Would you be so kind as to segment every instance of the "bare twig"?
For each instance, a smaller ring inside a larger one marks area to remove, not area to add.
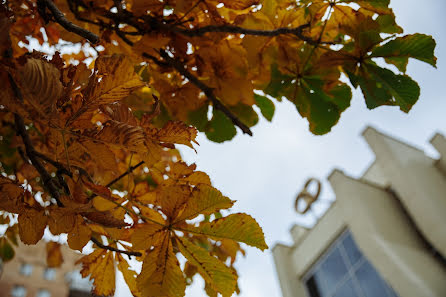
[[[233,124],[237,126],[246,134],[252,136],[252,132],[247,125],[246,125],[235,115],[215,96],[212,89],[202,82],[185,68],[183,63],[178,60],[173,58],[168,55],[165,51],[161,50],[160,53],[161,57],[171,66],[175,69],[192,83],[204,92],[204,93],[213,104],[214,108],[221,111],[231,120]]]
[[[112,251],[128,255],[129,257],[131,256],[135,256],[139,257],[142,256],[142,253],[138,252],[122,250],[109,246],[102,244],[99,240],[94,237],[91,237],[91,241],[98,246],[98,247],[103,249]]]
[[[82,28],[68,20],[55,4],[50,0],[38,0],[38,5],[43,8],[47,7],[51,12],[56,22],[58,23],[67,30],[87,39],[92,43],[95,44],[99,42],[99,37],[95,34],[83,28]]]
[[[118,181],[132,172],[146,162],[142,161],[140,161],[140,162],[133,166],[129,167],[129,169],[111,181],[105,185],[105,187],[109,187],[111,186]],[[96,194],[93,194],[88,197],[89,201],[97,196]]]
[[[310,23],[307,23],[294,28],[289,28],[285,27],[279,28],[272,30],[263,30],[249,29],[236,26],[228,25],[210,25],[199,28],[193,29],[175,29],[175,31],[184,35],[191,37],[201,36],[207,33],[213,32],[241,34],[259,36],[272,37],[287,34],[291,34],[297,36],[298,38],[311,44],[317,44],[318,42],[304,35],[303,34],[303,30],[310,27]]]

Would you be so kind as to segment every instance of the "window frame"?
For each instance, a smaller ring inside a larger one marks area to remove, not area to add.
[[[332,253],[336,249],[338,249],[341,255],[343,261],[346,265],[347,271],[345,275],[341,278],[329,292],[329,297],[333,297],[346,282],[351,279],[354,287],[358,294],[358,297],[367,297],[364,292],[357,278],[356,273],[366,262],[368,262],[385,284],[385,289],[388,296],[395,296],[396,292],[391,288],[387,281],[382,278],[373,266],[373,265],[365,256],[355,242],[352,232],[348,228],[344,228],[339,234],[328,246],[322,253],[320,257],[316,260],[304,275],[301,280],[305,289],[306,297],[312,297],[310,291],[307,285],[307,283],[315,274],[325,261]],[[343,240],[350,235],[356,247],[361,253],[361,257],[353,264],[347,252],[347,250],[343,245]]]

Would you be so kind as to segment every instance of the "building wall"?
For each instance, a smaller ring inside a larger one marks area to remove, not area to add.
[[[26,289],[26,296],[29,297],[37,296],[38,291],[43,289],[49,291],[52,297],[61,297],[68,296],[69,292],[69,285],[65,279],[65,274],[77,269],[74,265],[75,261],[82,256],[77,253],[64,246],[61,246],[62,253],[64,261],[60,268],[55,269],[55,278],[52,280],[44,280],[44,272],[46,267],[46,244],[43,240],[36,245],[25,245],[21,243],[16,247],[15,256],[11,261],[3,264],[3,271],[0,277],[0,297],[9,297],[14,286],[24,286]],[[30,276],[25,276],[20,273],[21,266],[26,263],[32,265],[32,272]]]
[[[446,230],[445,226],[446,222],[446,176],[443,172],[445,162],[446,138],[436,135],[431,142],[443,156],[438,160],[433,160],[419,150],[368,127],[363,134],[376,156],[375,161],[361,179],[354,179],[337,170],[330,175],[329,180],[336,195],[336,201],[311,230],[296,226],[292,227],[291,234],[295,242],[293,246],[277,245],[272,249],[284,297],[301,297],[308,296],[301,280],[304,276],[330,245],[345,229],[349,229],[362,252],[369,260],[379,273],[395,290],[400,297],[446,297]]]

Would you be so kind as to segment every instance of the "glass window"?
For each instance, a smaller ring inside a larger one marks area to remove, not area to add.
[[[25,297],[26,295],[26,289],[25,287],[20,285],[15,285],[11,291],[11,295],[14,297]]]
[[[325,284],[319,287],[323,297],[324,296],[329,296],[328,294],[334,289],[336,285],[347,273],[347,268],[344,262],[340,252],[338,248],[334,248],[330,253],[322,262],[315,274],[317,279],[321,281],[317,282]]]
[[[329,249],[326,255],[322,255],[321,259],[317,262],[304,279],[308,294],[311,297],[397,297],[397,295],[392,289],[379,275],[369,261],[365,258],[356,244],[351,234],[348,230],[336,240]]]
[[[355,243],[352,237],[350,232],[348,232],[344,239],[342,243],[350,262],[353,267],[362,257],[362,254]]]
[[[32,274],[33,266],[30,264],[26,263],[22,263],[22,265],[20,267],[20,274],[24,275],[25,276],[30,276]]]
[[[378,274],[371,264],[367,261],[356,271],[356,275],[362,290],[363,290],[366,297],[384,296],[388,296],[385,283]]]
[[[54,280],[56,275],[56,270],[52,268],[45,268],[43,277],[44,277],[45,280]]]
[[[47,290],[43,289],[40,289],[37,294],[36,297],[51,297],[51,293]]]
[[[358,291],[354,288],[352,279],[350,279],[342,285],[336,292],[333,296],[336,297],[356,297],[361,296],[356,292]]]

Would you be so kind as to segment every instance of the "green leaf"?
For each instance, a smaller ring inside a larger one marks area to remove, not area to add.
[[[314,134],[321,135],[329,132],[334,125],[338,122],[341,112],[345,110],[350,104],[351,96],[352,96],[350,88],[344,83],[338,82],[329,90],[324,89],[324,81],[317,77],[308,77],[302,79],[298,88],[297,86],[296,99],[293,101],[300,114],[308,119],[310,125],[310,129]]]
[[[252,107],[241,103],[238,103],[238,104],[229,108],[241,121],[249,127],[251,127],[257,124],[258,120],[258,116],[257,114]]]
[[[219,143],[232,139],[236,135],[237,131],[232,122],[223,112],[214,108],[213,113],[213,117],[209,123],[206,130],[206,135],[209,140]]]
[[[408,112],[418,99],[420,92],[418,84],[406,75],[398,75],[387,69],[379,67],[370,63],[365,63],[361,68],[360,74],[356,77],[366,100],[367,107],[371,109],[384,105],[390,105],[399,106],[402,111]]]
[[[275,106],[273,102],[265,96],[257,95],[259,94],[254,94],[255,103],[260,109],[263,116],[269,121],[271,121],[273,117],[275,110]]]
[[[386,62],[386,63],[391,64],[397,67],[398,70],[402,72],[406,72],[407,67],[409,59],[408,57],[387,57],[389,58],[384,58]]]
[[[198,130],[202,132],[206,130],[206,126],[208,122],[207,115],[209,107],[207,104],[203,105],[203,106],[196,110],[192,111],[188,114],[188,121],[191,125],[195,126]]]
[[[385,88],[391,95],[394,99],[393,105],[400,106],[400,109],[405,112],[408,112],[418,99],[420,94],[420,89],[417,83],[410,78],[409,76],[405,75],[397,75],[391,71],[387,69],[372,65],[367,65],[367,68],[372,75],[373,78]]]
[[[408,35],[394,39],[381,46],[374,48],[371,55],[373,57],[383,57],[387,58],[394,57],[407,57],[414,58],[427,63],[435,67],[436,67],[436,58],[434,55],[434,51],[436,44],[435,40],[431,36],[422,34],[415,34],[411,35]]]
[[[10,261],[14,256],[15,254],[14,250],[11,245],[7,242],[7,240],[3,238],[3,239],[0,240],[0,259],[4,262]]]
[[[269,84],[263,91],[267,94],[275,98],[280,101],[282,96],[286,97],[291,100],[293,96],[294,86],[292,82],[295,77],[290,75],[282,74],[278,69],[277,65],[271,65],[271,80]]]
[[[395,17],[393,14],[387,14],[385,15],[379,15],[377,19],[376,20],[380,26],[382,32],[385,33],[391,34],[396,33],[403,33],[403,29],[399,26],[396,24]]]

